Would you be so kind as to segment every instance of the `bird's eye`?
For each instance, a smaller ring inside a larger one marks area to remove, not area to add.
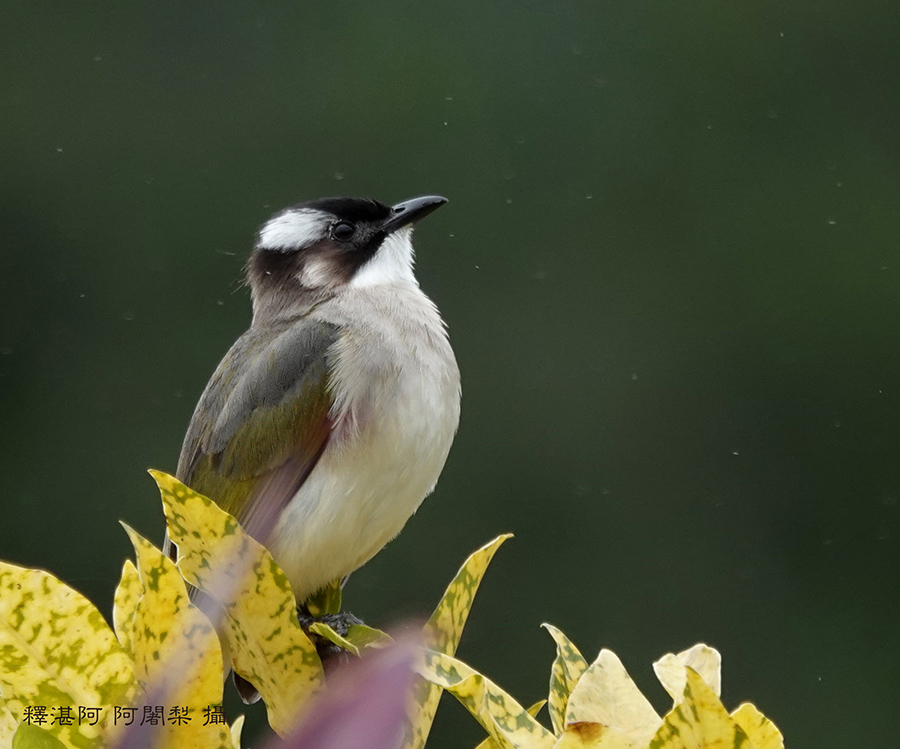
[[[352,223],[346,222],[338,222],[332,226],[331,233],[333,238],[339,241],[346,241],[351,239],[355,233],[356,228]]]

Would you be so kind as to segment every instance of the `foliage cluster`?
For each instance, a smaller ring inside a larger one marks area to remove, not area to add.
[[[270,726],[292,746],[323,747],[302,724],[313,703],[322,703],[325,675],[315,645],[300,624],[289,583],[267,550],[247,535],[232,516],[166,474],[153,472],[162,496],[169,532],[181,552],[177,565],[142,536],[125,526],[135,550],[135,562],[126,561],[114,599],[112,629],[89,601],[49,573],[0,563],[0,749],[130,749],[137,746],[188,749],[239,749],[243,715],[227,725],[221,715],[224,677],[232,668],[261,692]],[[500,536],[468,557],[423,629],[424,648],[415,659],[416,681],[396,733],[406,749],[423,749],[443,691],[449,691],[467,708],[489,735],[478,749],[694,749],[727,747],[781,749],[781,733],[751,704],[745,703],[729,714],[719,701],[721,657],[705,644],[661,658],[653,667],[673,700],[673,708],[661,718],[635,686],[617,657],[606,649],[590,665],[560,630],[544,624],[557,646],[548,699],[526,709],[493,682],[454,656],[478,587],[497,549],[510,536]],[[392,647],[390,636],[359,624],[342,636],[322,622],[310,630],[356,656]],[[340,587],[334,584],[308,603],[315,614],[334,613],[341,607]],[[181,711],[163,721],[138,721],[161,704]],[[206,606],[198,607],[190,599],[187,583],[205,593]],[[550,729],[535,718],[545,703],[549,707]],[[92,720],[74,720],[86,707],[97,708]]]

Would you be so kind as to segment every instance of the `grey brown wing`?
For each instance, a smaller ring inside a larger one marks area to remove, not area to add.
[[[330,350],[341,334],[338,326],[302,318],[279,328],[245,332],[223,359],[200,399],[184,441],[177,473],[179,480],[214,501],[237,518],[253,536],[263,541],[284,507],[308,477],[328,443],[331,432]]]

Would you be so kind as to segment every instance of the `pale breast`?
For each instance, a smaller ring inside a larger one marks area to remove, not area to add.
[[[334,432],[325,453],[283,516],[276,533],[282,548],[277,556],[295,587],[319,586],[364,564],[398,533],[436,483],[448,455],[459,422],[460,382],[458,367],[441,320],[433,303],[414,285],[406,284],[356,291],[351,300],[335,298],[314,313],[344,330],[331,353]]]

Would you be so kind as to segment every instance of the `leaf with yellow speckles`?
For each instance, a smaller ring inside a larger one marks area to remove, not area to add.
[[[686,671],[686,685],[684,689],[684,701],[666,715],[662,725],[650,742],[650,749],[746,749],[752,746],[747,735],[729,715],[713,691],[696,671],[688,667]]]
[[[568,725],[553,749],[645,749],[645,745],[639,744],[622,731],[598,723],[584,722],[576,722]]]
[[[782,734],[772,721],[764,715],[751,703],[744,703],[731,713],[731,717],[748,736],[754,749],[784,749],[784,740]]]
[[[346,637],[342,636],[326,623],[322,622],[316,622],[309,627],[310,631],[324,638],[333,644],[357,656],[361,655],[362,651],[371,648],[383,648],[392,642],[392,638],[383,631],[364,625],[353,625],[349,627]]]
[[[27,706],[66,707],[130,704],[136,690],[133,665],[99,611],[84,597],[47,572],[22,568],[0,561],[0,691],[10,713],[20,720]],[[83,747],[92,743],[100,734],[108,715],[103,715],[98,725],[51,725],[46,729],[67,747]]]
[[[322,666],[313,644],[300,626],[296,613],[296,602],[286,577],[266,550],[242,530],[235,518],[221,510],[215,503],[191,490],[166,473],[150,471],[160,488],[170,537],[180,550],[179,568],[189,582],[224,604],[222,624],[235,670],[258,690],[266,704],[270,726],[282,736],[291,729],[301,707],[323,684]]]
[[[441,600],[426,624],[424,630],[426,645],[434,651],[452,656],[456,653],[460,638],[480,583],[494,555],[501,544],[513,535],[504,533],[469,556],[446,590]],[[440,687],[427,681],[418,681],[414,689],[414,698],[407,735],[403,749],[423,749],[436,713],[441,693]]]
[[[11,743],[12,749],[66,749],[66,745],[49,732],[36,725],[22,724],[15,733]]]
[[[553,626],[546,623],[542,625],[552,636],[557,646],[557,654],[551,668],[548,708],[554,733],[560,737],[565,729],[565,716],[570,695],[578,681],[588,668],[588,663],[574,645],[560,630]]]
[[[505,534],[496,538],[469,556],[447,588],[441,600],[426,624],[424,631],[427,645],[432,650],[449,655],[454,655],[476,594],[485,573],[499,547],[508,539],[512,538],[512,534]]]
[[[666,654],[653,664],[653,668],[660,682],[673,699],[673,706],[679,704],[683,699],[683,694],[686,683],[686,668],[689,667],[698,673],[717,696],[721,694],[721,655],[717,650],[707,645],[701,643],[677,654]]]
[[[142,593],[142,589],[139,574],[131,560],[126,560],[123,566],[121,578],[114,595],[113,620],[116,635],[120,643],[126,652],[133,656],[132,638],[133,634],[133,620],[138,601]]]
[[[0,695],[0,747],[10,746],[12,738],[16,731],[17,727],[17,721]]]
[[[332,627],[323,622],[315,622],[309,628],[310,631],[324,638],[333,644],[357,656],[361,655],[358,647],[335,631]]]
[[[163,695],[167,715],[172,708],[186,709],[181,715],[191,719],[182,725],[167,721],[154,738],[154,747],[178,749],[220,747],[231,748],[231,737],[227,726],[211,723],[204,727],[202,718],[204,707],[222,704],[223,682],[223,661],[218,636],[206,616],[190,602],[185,582],[172,561],[158,549],[130,528],[125,526],[135,548],[138,573],[143,592],[137,603],[133,618],[133,646],[137,678],[150,693]]]
[[[500,749],[500,744],[491,737],[489,736],[477,746],[476,749]],[[542,708],[548,702],[545,700],[540,700],[527,709],[527,713],[532,717],[535,718]]]
[[[463,662],[444,654],[429,650],[425,654],[423,663],[419,665],[419,673],[431,683],[451,692],[479,722],[501,749],[552,749],[556,742],[555,736],[539,723],[515,700],[498,686]]]
[[[584,673],[572,691],[568,702],[565,723],[594,722],[615,728],[625,733],[640,745],[646,745],[661,724],[661,720],[648,701],[634,683],[617,656],[611,651],[604,649]]]
[[[346,639],[361,651],[370,648],[380,649],[388,646],[394,640],[389,635],[381,630],[362,624],[354,624],[349,627]]]

